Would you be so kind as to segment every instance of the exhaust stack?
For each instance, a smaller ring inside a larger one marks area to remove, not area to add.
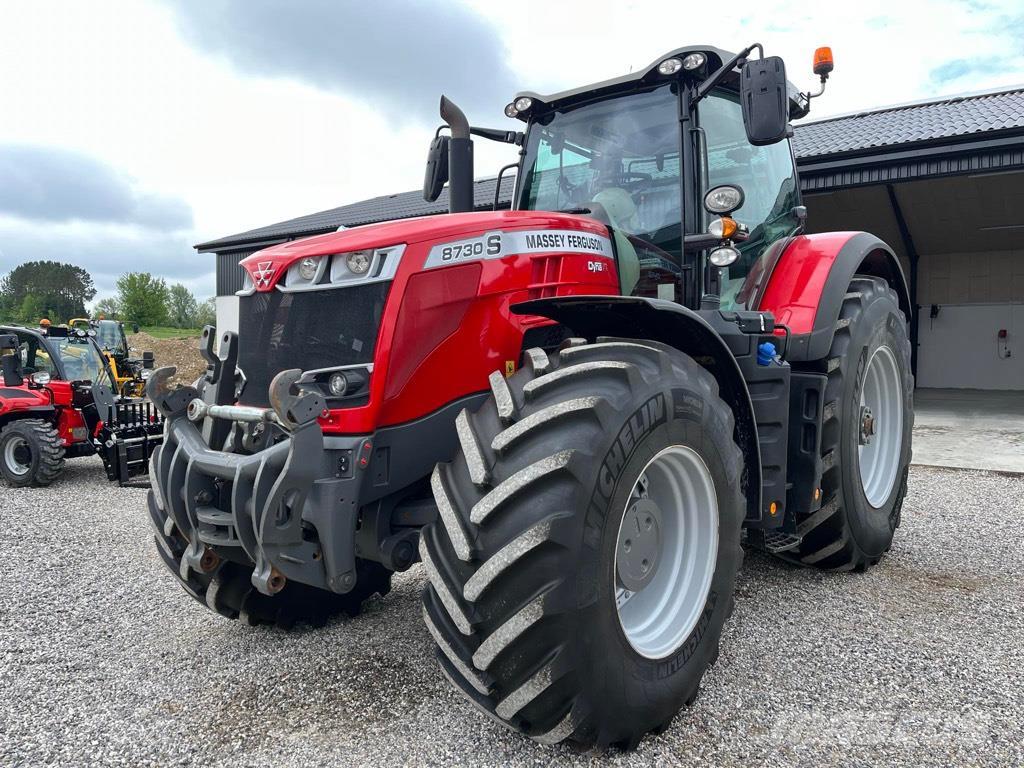
[[[451,135],[448,153],[449,173],[449,211],[453,213],[472,211],[474,207],[473,143],[470,137],[470,127],[464,112],[454,103],[442,94],[440,102],[440,116],[450,128]]]

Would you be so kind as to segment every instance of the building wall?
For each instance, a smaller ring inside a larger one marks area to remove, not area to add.
[[[255,252],[254,250],[220,252],[215,255],[216,263],[216,293],[217,297],[226,296],[231,296],[243,288],[244,271],[239,264],[241,260]]]
[[[239,297],[235,296],[218,296],[215,300],[217,328],[219,332],[232,331],[236,333],[239,331]]]
[[[1010,390],[1024,390],[1024,251],[1003,250],[922,255],[920,262],[919,302],[921,306],[919,326],[918,386]],[[997,338],[1000,329],[1008,332],[1005,342]],[[937,316],[931,317],[932,305],[937,306]]]

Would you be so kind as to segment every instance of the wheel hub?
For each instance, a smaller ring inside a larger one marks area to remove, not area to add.
[[[627,510],[620,528],[617,546],[617,567],[619,579],[624,587],[631,592],[640,591],[653,579],[657,571],[662,546],[661,537],[661,512],[657,504],[650,499],[639,498]]]
[[[16,475],[24,475],[31,469],[31,451],[28,444],[23,438],[16,437],[6,443],[4,451],[4,461],[9,470]]]
[[[708,468],[699,454],[688,446],[672,445],[655,454],[640,474],[625,505],[616,540],[614,572],[615,605],[624,635],[635,651],[646,658],[659,659],[675,653],[696,625],[705,607],[717,561],[718,543],[718,506],[714,481]]]
[[[860,421],[861,425],[860,434],[860,445],[869,445],[873,436],[874,436],[876,427],[874,415],[870,407],[866,406],[861,406],[861,416]]]
[[[870,357],[866,366],[860,397],[859,423],[849,425],[857,431],[859,473],[865,497],[870,505],[876,509],[882,508],[894,488],[900,466],[904,420],[902,375],[894,353],[889,347],[883,345],[878,347]]]

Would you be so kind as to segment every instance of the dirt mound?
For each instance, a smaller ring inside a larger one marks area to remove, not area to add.
[[[206,367],[205,362],[199,353],[198,338],[176,339],[158,339],[144,332],[128,335],[129,344],[141,356],[142,351],[153,351],[155,358],[155,367],[174,366],[178,369],[174,380],[190,385],[202,374]]]

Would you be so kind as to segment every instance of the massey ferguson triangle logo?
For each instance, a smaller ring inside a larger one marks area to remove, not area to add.
[[[256,287],[260,288],[269,286],[270,282],[275,270],[272,262],[258,262],[253,274],[254,282]]]

